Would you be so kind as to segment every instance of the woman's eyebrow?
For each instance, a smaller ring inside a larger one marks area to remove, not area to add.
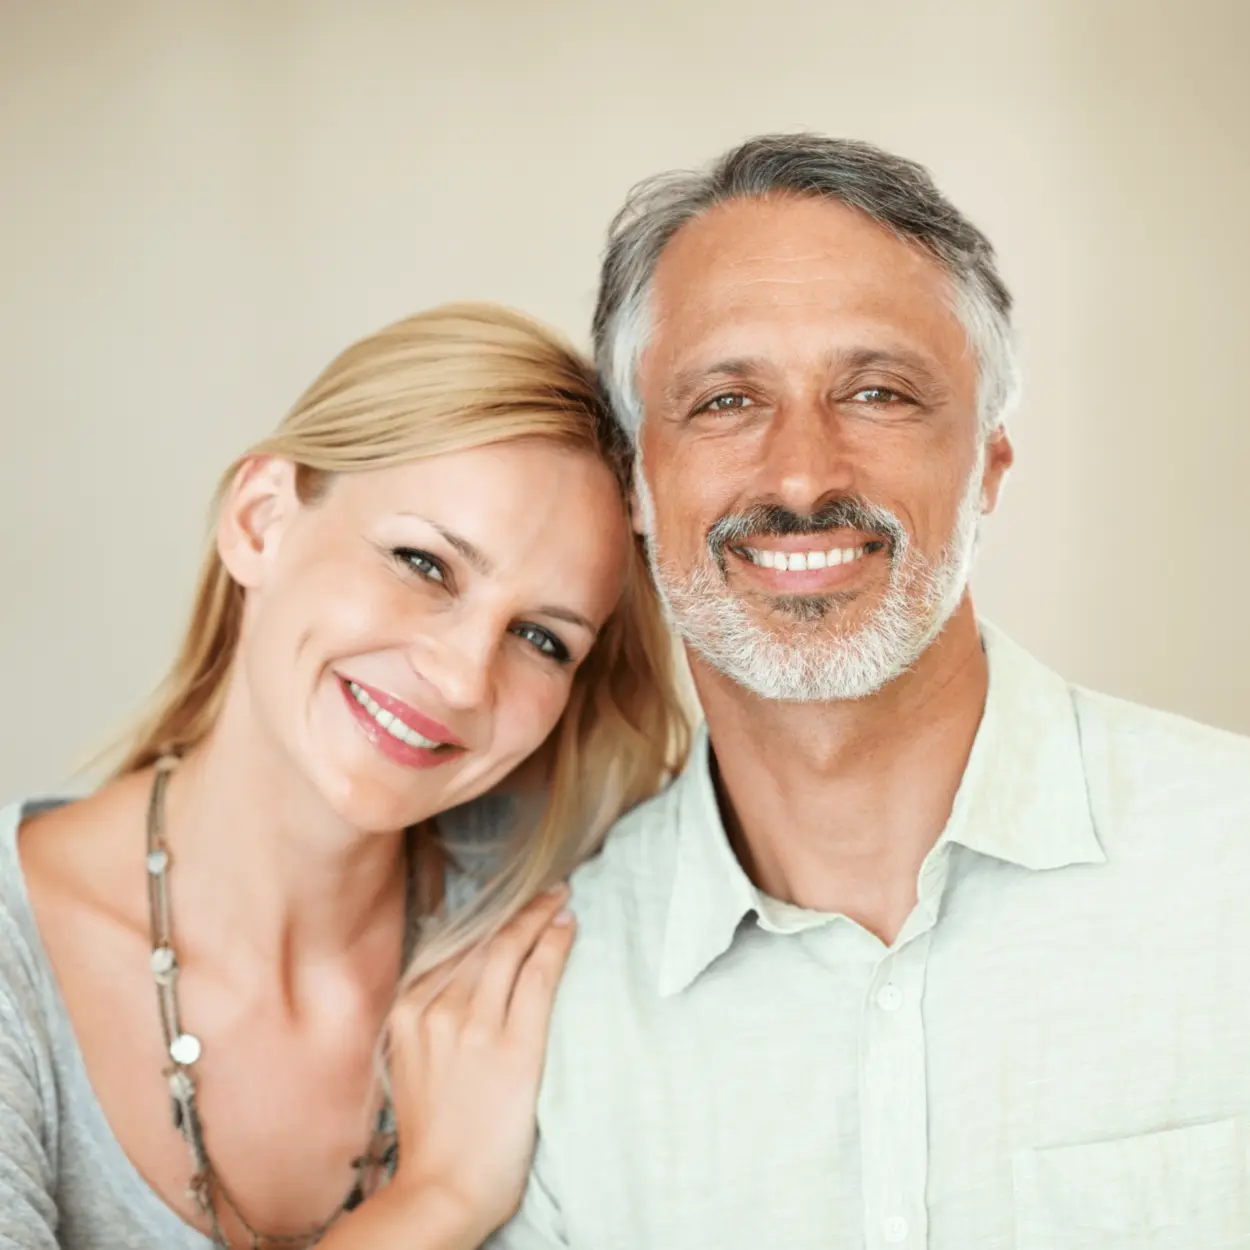
[[[459,553],[476,571],[485,576],[491,575],[494,571],[494,566],[490,558],[469,540],[421,514],[410,512],[400,512],[398,515],[412,517],[428,525],[443,537],[451,547]]]
[[[477,571],[485,577],[494,573],[494,566],[489,557],[470,541],[427,517],[411,511],[406,511],[398,514],[419,520],[432,528]],[[553,605],[545,605],[535,610],[540,614],[581,627],[594,636],[597,628],[584,616],[570,608]]]
[[[543,615],[579,626],[583,628],[592,635],[596,633],[596,629],[587,618],[568,608],[550,605],[545,605],[537,610],[539,615]]]

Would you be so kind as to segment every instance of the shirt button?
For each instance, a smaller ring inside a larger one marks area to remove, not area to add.
[[[903,1000],[903,995],[900,989],[892,983],[888,983],[881,988],[876,997],[877,1004],[883,1011],[892,1012],[896,1011],[901,1007]]]
[[[909,1230],[906,1220],[900,1216],[894,1216],[886,1219],[883,1224],[883,1234],[886,1242],[894,1244],[902,1243],[906,1238]]]

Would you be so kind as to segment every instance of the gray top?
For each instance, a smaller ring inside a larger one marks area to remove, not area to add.
[[[22,819],[58,801],[15,803],[0,810],[0,1250],[211,1250],[212,1242],[182,1221],[147,1184],[118,1144],[91,1086],[74,1032],[32,914],[17,849],[17,832]],[[448,904],[455,906],[472,895],[474,869],[481,869],[506,814],[498,801],[487,800],[439,819],[445,830],[451,825],[453,847],[469,875],[456,874],[447,884]]]

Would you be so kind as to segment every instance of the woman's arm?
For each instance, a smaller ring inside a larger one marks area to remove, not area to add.
[[[320,1244],[322,1250],[364,1250],[400,1244],[412,1250],[473,1250],[518,1209],[535,1144],[537,1098],[554,995],[572,943],[573,919],[564,909],[565,890],[536,899],[481,950],[469,956],[451,973],[438,969],[428,975],[396,1006],[391,1019],[391,1087],[399,1140],[399,1164],[394,1180],[331,1230]]]
[[[0,985],[0,1250],[57,1250],[57,1211],[53,1195],[54,1176],[44,1145],[43,1106],[35,1064],[21,1013]]]
[[[320,1250],[370,1250],[374,1247],[401,1247],[405,1250],[477,1250],[483,1240],[476,1230],[479,1221],[450,1198],[430,1191],[408,1194],[394,1182],[381,1190],[355,1211],[338,1222],[318,1244]]]

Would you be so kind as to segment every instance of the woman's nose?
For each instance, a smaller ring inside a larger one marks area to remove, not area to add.
[[[439,638],[426,637],[421,645],[412,649],[411,663],[423,680],[433,687],[447,708],[462,710],[476,709],[490,703],[500,643],[497,631],[463,624],[450,628]]]

